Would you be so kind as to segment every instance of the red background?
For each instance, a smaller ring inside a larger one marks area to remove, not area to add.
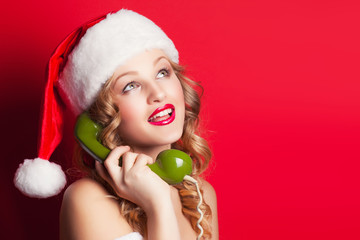
[[[123,7],[134,10],[148,17],[160,25],[175,43],[180,53],[181,63],[187,66],[190,77],[201,82],[205,88],[204,102],[202,116],[214,154],[213,170],[209,171],[208,179],[216,189],[218,196],[220,239],[241,239],[245,240],[278,239],[360,239],[359,145],[360,141],[360,87],[359,58],[360,54],[359,5],[356,1],[333,0],[323,1],[262,1],[256,0],[188,1],[115,1],[76,0],[50,1],[4,1],[1,10],[1,92],[0,96],[2,137],[1,200],[0,239],[56,239],[58,234],[58,214],[62,196],[44,200],[30,199],[21,195],[12,185],[12,179],[17,166],[23,159],[36,157],[36,145],[41,97],[44,85],[46,64],[52,52],[64,37],[79,25],[92,18]],[[64,161],[66,166],[71,153],[68,149],[73,138],[67,133],[66,140],[54,154],[53,161]],[[71,133],[71,125],[66,128]]]

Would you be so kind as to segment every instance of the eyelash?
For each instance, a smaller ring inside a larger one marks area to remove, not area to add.
[[[165,77],[169,75],[170,72],[168,68],[166,67],[164,68],[163,68],[158,72],[157,77],[161,72],[165,72]]]
[[[133,89],[133,88],[132,88],[128,90],[126,90],[130,85],[137,85],[139,84],[134,81],[129,82],[128,84],[125,84],[127,85],[123,88],[122,93],[125,93]],[[136,86],[134,86],[135,89]]]
[[[134,88],[139,85],[137,82],[133,81],[130,82],[123,88],[122,93],[125,93],[132,90],[133,88],[132,88],[128,90],[126,89],[131,85],[137,85],[135,86],[134,87]],[[169,76],[170,72],[170,70],[166,67],[161,69],[160,69],[157,75],[158,76],[161,72],[165,72],[164,77],[165,77]]]

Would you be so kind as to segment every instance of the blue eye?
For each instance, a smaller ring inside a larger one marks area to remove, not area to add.
[[[127,84],[124,88],[122,92],[125,93],[132,90],[133,89],[137,88],[139,85],[139,84],[135,82],[131,82]]]
[[[161,78],[165,77],[169,75],[169,71],[166,69],[162,69],[158,72],[157,77],[157,78]]]

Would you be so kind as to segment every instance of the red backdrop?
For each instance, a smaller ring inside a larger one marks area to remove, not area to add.
[[[1,239],[56,239],[58,234],[58,214],[62,196],[44,200],[30,199],[21,195],[12,185],[12,179],[17,166],[25,158],[35,158],[40,104],[44,82],[46,64],[53,50],[65,36],[82,23],[104,13],[122,8],[132,9],[154,20],[174,41],[180,53],[181,63],[187,66],[190,77],[201,82],[205,89],[204,102],[202,116],[214,154],[213,170],[209,171],[208,179],[216,189],[218,196],[220,239],[258,240],[263,239],[360,239],[360,208],[359,165],[360,123],[359,22],[359,4],[355,1],[338,0],[326,1],[263,1],[257,0],[189,1],[146,1],[93,0],[31,1],[4,1],[1,10],[1,95],[2,156],[1,181]],[[55,153],[53,159],[58,162],[63,161],[66,168],[71,155],[69,150],[72,140],[71,134],[67,133],[66,140]],[[71,133],[71,124],[66,129]]]

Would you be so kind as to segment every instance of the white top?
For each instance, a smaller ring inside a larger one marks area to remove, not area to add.
[[[115,240],[143,240],[143,237],[137,232],[134,232],[130,233],[124,236],[114,239]]]

